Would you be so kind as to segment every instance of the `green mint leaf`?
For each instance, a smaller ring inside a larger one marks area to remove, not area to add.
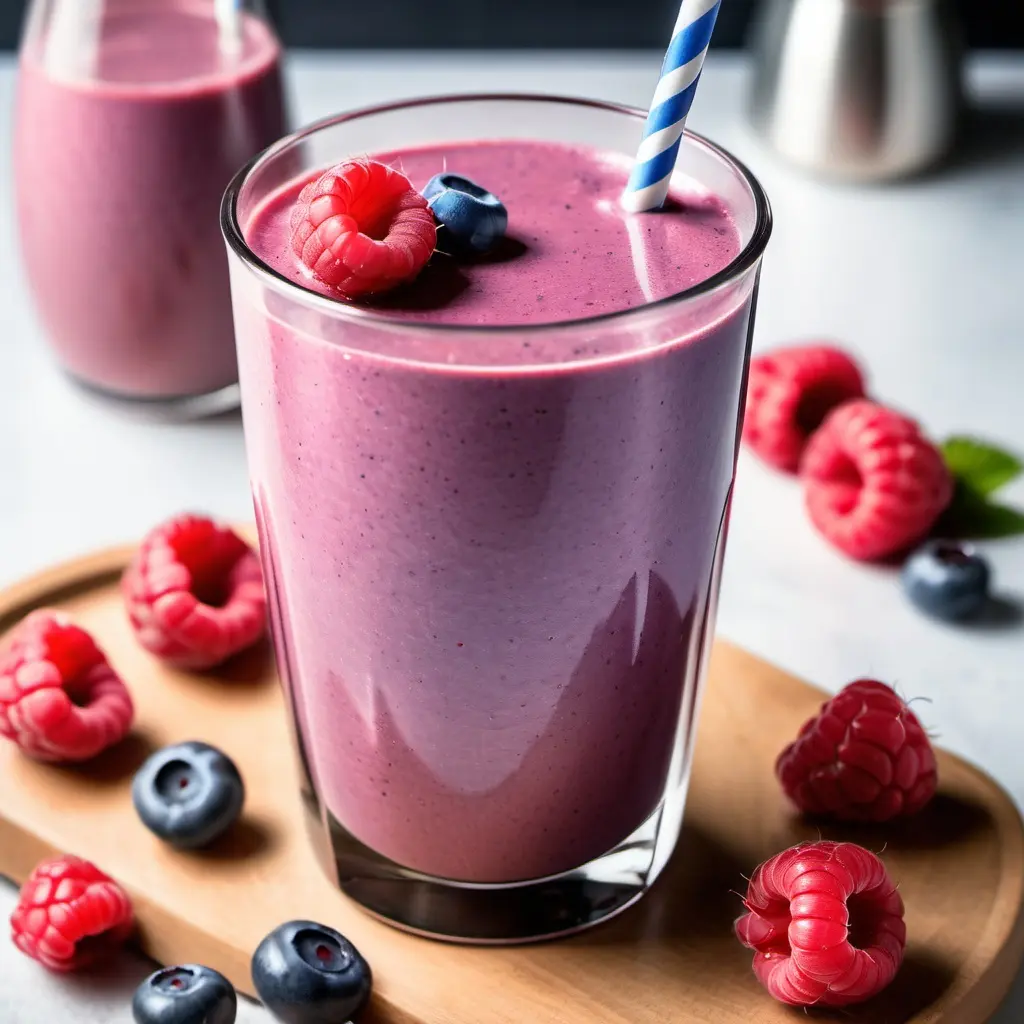
[[[937,535],[966,540],[1000,539],[1024,534],[1024,513],[1017,509],[991,501],[962,482],[958,481],[952,502],[940,519],[933,532]]]
[[[1012,507],[993,503],[986,503],[978,508],[971,521],[969,532],[962,534],[964,539],[1000,539],[1024,534],[1024,513]]]
[[[1014,455],[984,442],[965,436],[954,436],[946,440],[940,447],[947,465],[955,479],[981,497],[986,497],[1014,479],[1024,471],[1024,464]]]

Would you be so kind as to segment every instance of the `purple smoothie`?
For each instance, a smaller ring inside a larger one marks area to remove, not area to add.
[[[21,242],[28,280],[44,325],[63,365],[76,377],[103,390],[140,397],[174,397],[212,392],[237,380],[227,267],[218,220],[220,196],[236,169],[285,131],[277,42],[268,25],[243,15],[241,50],[231,58],[221,52],[212,3],[183,0],[132,2],[106,2],[93,52],[67,54],[51,36],[26,41],[20,63],[15,160]]]
[[[750,306],[750,291],[664,322],[606,320],[580,327],[484,335],[452,332],[450,358],[437,360],[437,332],[401,330],[388,351],[366,352],[359,323],[290,317],[270,290],[256,303],[239,287],[236,304],[250,469],[272,599],[275,637],[311,781],[327,814],[373,850],[407,867],[444,878],[481,882],[518,881],[570,870],[612,849],[658,809],[674,753],[692,725],[717,549],[731,489]],[[625,159],[589,149],[521,142],[455,145],[382,156],[402,167],[418,188],[445,165],[498,193],[509,209],[509,243],[496,257],[467,267],[436,256],[419,281],[363,309],[368,331],[383,315],[412,324],[540,325],[616,312],[680,292],[726,267],[740,252],[740,236],[727,210],[713,196],[677,195],[667,212],[628,219],[615,204],[629,173]],[[289,280],[322,292],[288,253],[288,218],[301,181],[268,198],[243,227],[252,251]]]

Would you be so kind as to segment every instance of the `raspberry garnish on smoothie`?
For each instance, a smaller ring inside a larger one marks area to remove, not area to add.
[[[401,172],[375,160],[343,160],[302,189],[292,211],[292,250],[314,277],[347,298],[382,292],[415,277],[431,258],[437,235],[434,219],[425,199]]]

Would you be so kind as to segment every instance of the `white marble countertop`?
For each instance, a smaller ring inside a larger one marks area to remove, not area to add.
[[[819,185],[778,164],[750,135],[741,116],[745,79],[742,61],[719,57],[709,62],[690,123],[736,152],[761,178],[775,205],[776,230],[764,268],[756,348],[814,336],[836,338],[864,358],[875,393],[919,417],[937,436],[963,431],[1024,448],[1024,255],[1024,58],[987,58],[972,69],[971,80],[984,117],[957,163],[927,180],[879,189]],[[954,629],[924,621],[907,606],[890,571],[851,565],[813,534],[802,515],[799,488],[744,456],[740,469],[719,624],[722,635],[831,690],[864,673],[898,683],[907,692],[933,699],[923,714],[944,745],[987,768],[1024,806],[1024,762],[1019,755],[1024,709],[1024,626]],[[251,516],[240,422],[234,414],[209,422],[182,425],[150,424],[98,403],[72,387],[52,366],[20,276],[11,202],[0,203],[0,460],[4,481],[0,515],[0,583],[90,548],[131,539],[168,514],[190,506],[236,520]],[[296,113],[303,122],[343,108],[417,94],[477,89],[558,91],[645,105],[657,76],[658,54],[553,54],[522,56],[324,54],[292,58]],[[83,1024],[129,1022],[128,997],[149,967],[127,954],[101,977],[67,981],[50,977],[4,940],[0,942],[0,1022],[14,1024],[62,1020]],[[1024,538],[990,545],[999,589],[1009,600],[1024,601]],[[0,137],[9,138],[14,65],[0,63]],[[1024,1019],[1024,979],[993,1022],[1008,1024]],[[240,1008],[240,1024],[264,1024],[270,1019],[253,1004]],[[10,194],[9,146],[0,151],[0,191]],[[0,880],[0,915],[11,910],[14,889]],[[1017,481],[1005,498],[1024,505],[1024,481]]]

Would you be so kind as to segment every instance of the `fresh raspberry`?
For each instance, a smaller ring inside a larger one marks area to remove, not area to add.
[[[864,678],[849,684],[822,706],[820,712],[804,724],[798,736],[779,756],[775,771],[787,795],[803,811],[845,820],[880,822],[919,812],[935,793],[937,782],[936,758],[928,737],[916,716],[889,685]]]
[[[237,534],[205,517],[184,514],[157,527],[146,536],[122,578],[122,590],[132,626],[141,645],[174,667],[193,669],[211,668],[260,640],[266,631],[266,601],[260,565],[256,554]]]
[[[348,298],[386,291],[416,276],[429,260],[436,245],[436,225],[426,200],[402,173],[384,164],[369,160],[344,160],[304,187],[293,209],[291,221],[293,251],[316,278]]]
[[[748,912],[734,923],[739,941],[755,951],[752,970],[773,998],[789,1005],[839,1007],[866,1001],[890,984],[902,963],[906,939],[903,901],[880,860],[871,852],[854,844],[823,841],[795,846],[762,863],[751,876],[744,904]]]
[[[127,689],[91,636],[59,613],[42,608],[30,614],[11,633],[0,656],[0,734],[14,741],[26,754],[38,760],[64,762],[88,760],[123,738],[129,729],[135,712]]]
[[[11,916],[12,939],[17,948],[53,971],[64,972],[73,971],[87,966],[118,947],[129,937],[133,928],[133,913],[130,899],[119,885],[88,861],[71,855],[42,861],[21,888],[19,900]]]
[[[925,536],[953,497],[953,480],[940,452],[921,433],[916,423],[900,414],[868,400],[849,401],[832,412],[809,441],[800,466],[805,485],[805,502],[812,522],[822,535],[850,557],[861,560],[875,560],[901,552]]]
[[[795,472],[808,440],[831,410],[846,401],[865,396],[862,371],[849,355],[837,348],[824,345],[804,345],[779,349],[751,359],[743,436],[743,441],[766,462],[785,472]]]

